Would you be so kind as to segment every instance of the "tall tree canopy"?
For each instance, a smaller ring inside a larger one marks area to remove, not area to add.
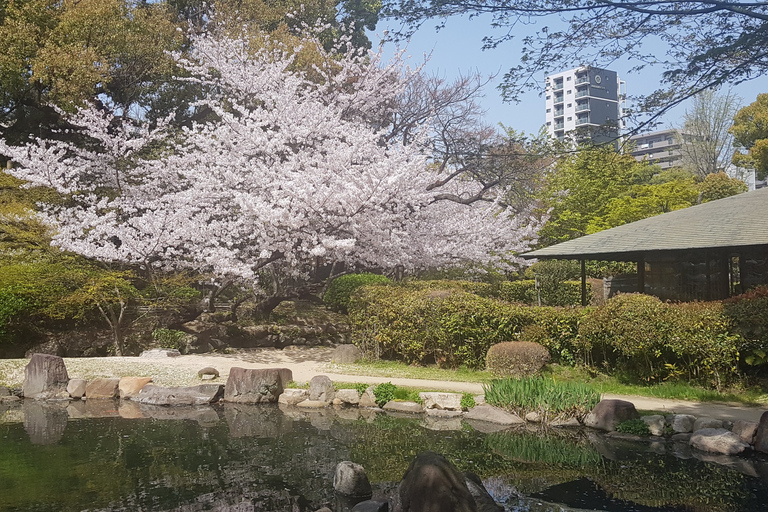
[[[759,178],[764,179],[768,174],[768,93],[765,94],[759,94],[755,102],[739,110],[735,117],[731,132],[734,136],[736,145],[741,151],[733,154],[733,164],[755,169]]]
[[[663,87],[639,101],[639,111],[659,114],[701,91],[725,85],[735,85],[762,75],[768,70],[768,4],[762,1],[754,2],[707,0],[692,1],[684,0],[490,0],[482,2],[467,2],[463,0],[386,0],[383,13],[404,22],[404,32],[415,29],[431,19],[444,21],[453,15],[490,13],[493,25],[507,30],[502,36],[486,36],[485,47],[494,47],[514,37],[518,27],[528,24],[535,18],[551,17],[555,23],[542,27],[535,35],[523,38],[524,47],[520,65],[506,73],[502,88],[505,99],[514,100],[525,88],[538,88],[537,80],[542,74],[569,68],[577,64],[609,65],[618,58],[628,58],[637,63],[635,71],[652,64],[664,67]],[[666,50],[660,53],[643,45],[648,39],[665,44]]]

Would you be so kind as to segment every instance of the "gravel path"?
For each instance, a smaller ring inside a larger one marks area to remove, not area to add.
[[[64,358],[70,378],[82,378],[136,376],[150,376],[156,384],[166,386],[182,386],[199,384],[198,370],[209,366],[217,369],[221,376],[212,382],[225,383],[232,367],[253,368],[288,368],[292,370],[294,382],[307,382],[316,375],[327,375],[333,382],[344,382],[376,384],[391,381],[394,385],[437,390],[482,394],[482,385],[477,383],[455,382],[388,377],[355,376],[339,373],[332,361],[333,348],[324,347],[298,347],[282,350],[270,348],[240,350],[232,354],[201,354],[159,359],[134,357],[76,358]],[[638,410],[688,414],[700,417],[710,417],[733,421],[739,420],[758,421],[767,408],[746,406],[739,404],[702,403],[634,396],[606,395],[602,397],[632,401]],[[21,385],[27,360],[23,359],[0,360],[0,383],[12,387]]]

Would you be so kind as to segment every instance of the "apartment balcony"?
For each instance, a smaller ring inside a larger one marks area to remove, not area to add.
[[[589,90],[590,89],[586,88],[585,89],[577,91],[575,97],[576,99],[589,96]]]
[[[575,85],[589,84],[589,77],[590,76],[586,75],[585,76],[581,76],[577,77],[575,81]]]
[[[576,120],[576,126],[584,125],[585,124],[589,124],[590,122],[589,116],[585,116],[583,117],[578,117]]]
[[[562,122],[558,123],[557,122],[554,126],[554,130],[563,130],[564,128],[564,123]]]
[[[555,95],[554,98],[554,103],[556,104],[563,103],[564,101],[564,95],[560,94],[561,95]]]
[[[555,109],[554,116],[555,117],[560,117],[564,116],[564,110],[561,106],[561,108]]]
[[[554,91],[558,91],[563,90],[564,86],[563,82],[561,80],[559,83],[557,82],[554,83],[553,88]]]
[[[590,106],[588,101],[581,103],[577,103],[575,110],[577,112],[581,112],[590,110]]]

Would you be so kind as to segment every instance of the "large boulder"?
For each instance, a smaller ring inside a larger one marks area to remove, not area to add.
[[[241,403],[276,403],[283,392],[287,383],[292,379],[292,373],[290,369],[248,369],[232,367],[225,387],[224,402]]]
[[[643,422],[645,422],[648,427],[651,434],[655,436],[662,436],[664,433],[666,425],[666,420],[664,416],[660,415],[651,415],[647,416],[644,416],[641,418]]]
[[[627,401],[610,399],[600,401],[590,413],[585,417],[584,422],[586,426],[605,431],[614,431],[618,424],[628,420],[641,418],[633,403]]]
[[[754,441],[754,450],[764,453],[768,453],[768,410],[761,415],[761,416],[755,436]]]
[[[407,470],[399,487],[400,509],[404,512],[475,512],[477,508],[476,503],[466,484],[465,476],[449,461],[441,455],[428,451],[420,454],[414,459]]]
[[[752,444],[754,441],[758,426],[757,422],[742,420],[737,420],[734,424],[731,430],[737,435],[744,441],[750,444]]]
[[[356,389],[339,389],[335,394],[334,404],[343,405],[358,405],[360,400],[360,395]]]
[[[119,390],[119,398],[128,400],[137,396],[144,387],[152,381],[152,377],[124,377],[119,380],[118,388]]]
[[[66,390],[69,379],[65,364],[61,357],[47,354],[32,354],[30,361],[25,368],[25,377],[22,388],[24,397],[36,399],[65,398],[70,398]]]
[[[696,420],[696,416],[681,414],[675,414],[670,416],[669,421],[670,426],[674,433],[689,433],[693,431],[694,425]]]
[[[87,383],[85,395],[87,399],[113,399],[119,396],[119,378],[96,378],[91,380]]]
[[[749,444],[745,442],[737,435],[732,432],[722,428],[704,428],[696,431],[692,434],[689,443],[692,447],[703,451],[728,455],[732,455],[739,454],[749,447]]]
[[[425,410],[435,409],[453,411],[461,411],[462,409],[461,404],[462,394],[458,393],[432,392],[420,392],[419,396],[423,402]]]
[[[362,394],[359,401],[358,406],[363,408],[374,407],[378,407],[375,396],[373,386],[369,386]]]
[[[695,420],[693,428],[693,432],[704,429],[719,429],[724,428],[723,421],[719,419],[708,417],[700,417]]]
[[[335,391],[333,383],[330,378],[324,375],[319,375],[313,377],[310,381],[309,400],[325,402],[329,403],[332,402],[335,396]]]
[[[189,387],[164,387],[148,384],[142,388],[138,395],[133,398],[133,400],[144,404],[157,405],[203,405],[213,403],[219,400],[224,395],[224,390],[222,384],[206,384]]]
[[[370,482],[362,465],[349,461],[342,461],[336,467],[333,482],[334,490],[338,493],[347,496],[357,498],[370,498],[372,495],[372,490]]]
[[[362,359],[363,355],[361,351],[357,346],[350,344],[344,344],[336,347],[332,356],[332,362],[340,364],[349,364],[354,363]]]

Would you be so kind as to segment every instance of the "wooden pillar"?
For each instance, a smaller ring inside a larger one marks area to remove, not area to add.
[[[581,306],[588,306],[587,295],[586,269],[586,268],[584,259],[580,259],[581,277]]]
[[[638,286],[638,293],[645,293],[645,261],[643,255],[638,260],[637,264]]]

